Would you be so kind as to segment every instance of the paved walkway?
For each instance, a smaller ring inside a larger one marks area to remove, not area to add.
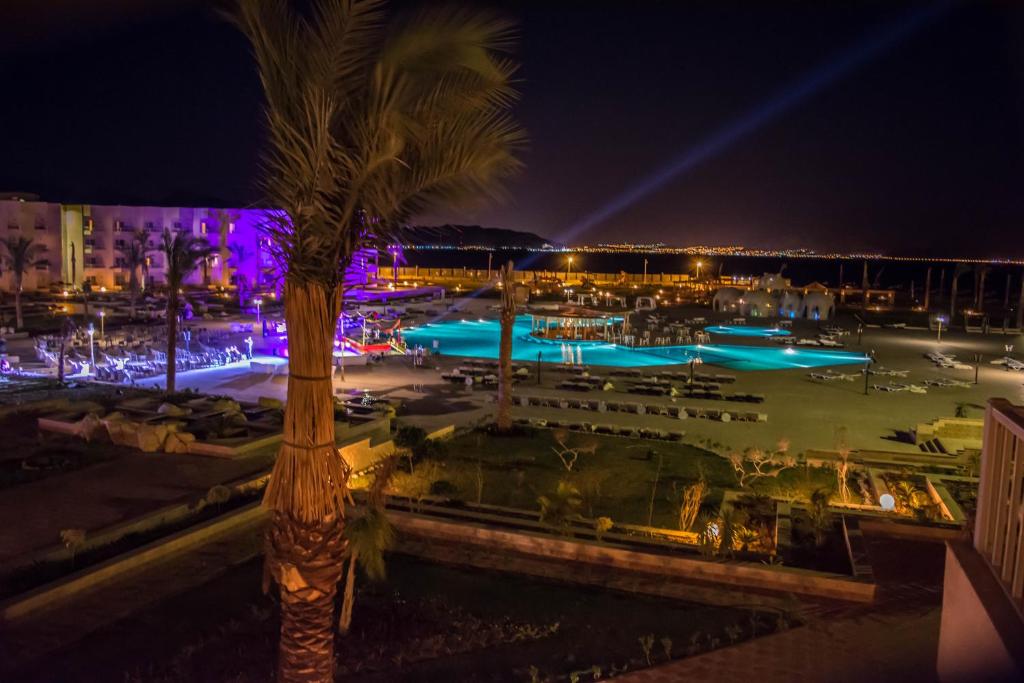
[[[664,683],[682,681],[765,683],[803,681],[875,683],[881,681],[934,681],[941,610],[941,595],[944,545],[874,537],[868,539],[869,550],[880,586],[879,596],[874,605],[824,610],[809,614],[807,624],[783,632],[631,674],[619,679],[630,683]]]

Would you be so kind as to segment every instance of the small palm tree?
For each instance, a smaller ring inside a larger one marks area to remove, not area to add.
[[[500,271],[501,295],[500,335],[499,352],[499,377],[496,424],[497,431],[504,433],[510,431],[512,424],[511,412],[512,402],[512,387],[513,381],[512,362],[513,329],[516,313],[514,266],[510,260]]]
[[[386,576],[384,553],[394,545],[395,532],[386,515],[385,505],[386,501],[385,491],[396,469],[398,456],[386,459],[377,470],[368,494],[365,510],[361,516],[354,516],[345,527],[345,537],[348,542],[349,560],[338,626],[340,634],[347,634],[350,629],[355,597],[355,578],[357,566],[361,567],[368,577],[375,581],[382,580]]]
[[[39,256],[44,252],[45,246],[36,242],[31,238],[19,236],[12,236],[5,239],[3,243],[6,249],[6,260],[7,268],[12,272],[16,317],[16,327],[20,329],[24,327],[23,315],[21,301],[21,295],[23,287],[23,278],[30,268],[40,262]]]
[[[148,261],[149,255],[153,250],[149,242],[148,233],[144,230],[137,230],[132,236],[123,252],[124,256],[124,269],[128,271],[129,277],[130,309],[130,318],[135,318],[137,301],[141,289],[140,276],[144,279],[148,269]]]
[[[177,319],[179,307],[179,291],[184,280],[195,271],[210,253],[210,247],[206,241],[185,233],[177,232],[172,235],[171,231],[165,228],[163,234],[161,248],[166,260],[166,274],[168,290],[166,311],[167,331],[167,349],[166,392],[175,392]]]

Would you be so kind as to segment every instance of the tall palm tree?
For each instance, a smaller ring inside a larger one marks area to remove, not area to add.
[[[122,252],[124,256],[124,268],[129,274],[130,318],[135,318],[137,301],[140,290],[140,274],[143,279],[146,273],[149,255],[153,250],[149,243],[148,233],[144,230],[135,230],[126,247]]]
[[[35,242],[32,238],[20,236],[9,236],[2,242],[7,251],[6,260],[7,268],[12,272],[16,317],[16,326],[19,330],[24,327],[23,314],[21,302],[21,296],[23,288],[23,278],[30,268],[40,262],[40,256],[45,250],[45,246]]]
[[[502,284],[501,295],[499,358],[499,376],[496,427],[499,432],[508,432],[512,425],[511,411],[512,403],[512,341],[516,310],[514,270],[513,262],[509,261],[499,272],[499,280]]]
[[[233,222],[237,220],[237,215],[233,214],[225,209],[217,209],[214,214],[218,225],[218,253],[221,265],[220,276],[220,283],[222,287],[227,287],[230,282],[230,272],[229,263],[230,253],[228,243],[228,237],[231,231],[230,227]]]
[[[957,312],[958,287],[958,283],[960,276],[969,271],[970,267],[958,262],[954,268],[951,278],[952,282],[951,287],[949,325],[951,329],[955,321],[955,317]]]
[[[228,245],[227,248],[231,255],[229,260],[235,278],[240,307],[244,309],[248,290],[248,279],[242,269],[243,264],[251,258],[254,254],[241,242],[233,242]]]
[[[499,54],[510,46],[511,25],[472,13],[431,9],[403,24],[386,28],[380,0],[313,1],[311,10],[300,15],[284,0],[240,0],[234,20],[251,42],[265,96],[268,133],[261,178],[266,204],[276,208],[266,214],[263,229],[276,262],[283,266],[285,318],[289,333],[289,371],[283,440],[263,502],[273,513],[266,550],[267,573],[280,587],[282,611],[278,675],[282,681],[330,681],[333,673],[333,610],[347,545],[343,535],[346,467],[335,446],[331,375],[333,336],[342,305],[342,279],[356,249],[372,236],[383,240],[402,220],[440,203],[490,196],[519,165],[513,153],[524,137],[506,112],[516,93],[510,85],[516,65]]]
[[[167,332],[167,347],[166,392],[175,392],[177,319],[179,308],[179,291],[184,280],[197,269],[210,253],[210,247],[205,240],[183,232],[172,233],[166,227],[163,232],[161,248],[166,261],[165,268],[168,291],[166,310]]]

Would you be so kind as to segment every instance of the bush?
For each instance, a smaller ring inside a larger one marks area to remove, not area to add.
[[[458,495],[458,487],[450,481],[442,479],[432,482],[429,489],[430,495],[446,497],[452,497]]]
[[[408,425],[398,427],[393,440],[396,446],[402,448],[408,448],[414,450],[426,441],[427,434],[425,430],[419,427]]]
[[[412,453],[414,458],[418,460],[425,459],[441,459],[448,455],[448,447],[446,443],[442,441],[431,439],[425,439],[418,444],[412,447]]]

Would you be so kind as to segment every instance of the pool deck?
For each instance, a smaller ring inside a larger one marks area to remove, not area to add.
[[[765,394],[765,403],[755,404],[676,398],[676,404],[755,411],[768,414],[767,423],[725,423],[692,419],[682,422],[665,417],[561,410],[564,419],[685,430],[688,442],[708,438],[734,447],[769,446],[788,438],[794,451],[835,448],[837,429],[845,428],[850,448],[903,452],[920,452],[916,446],[897,439],[897,433],[915,428],[916,424],[954,415],[958,402],[983,406],[989,397],[1000,396],[1018,402],[1024,401],[1024,373],[1005,370],[988,362],[1004,355],[1003,344],[1011,343],[1024,350],[1024,339],[944,331],[941,350],[968,361],[974,353],[984,353],[977,386],[929,389],[927,394],[871,392],[864,396],[864,380],[823,382],[809,380],[806,369],[737,372],[707,364],[702,371],[736,375],[736,383],[725,386],[730,391]],[[495,391],[469,390],[442,380],[441,375],[463,364],[463,359],[443,355],[429,358],[426,366],[416,369],[409,358],[391,357],[365,367],[346,368],[346,379],[334,378],[335,392],[357,392],[364,389],[404,401],[402,420],[428,428],[471,424],[493,413]],[[974,371],[938,369],[922,355],[937,348],[934,334],[926,331],[868,328],[859,347],[855,336],[845,338],[850,352],[876,351],[877,366],[909,371],[909,376],[895,381],[917,383],[928,378],[948,377],[973,383]],[[263,396],[285,399],[287,378],[254,374],[243,363],[225,368],[179,373],[178,386],[250,400]],[[531,380],[518,386],[516,392],[652,403],[671,402],[669,398],[643,397],[621,392],[567,392],[554,387],[568,376],[544,364],[541,384],[536,386],[531,365]],[[488,300],[460,300],[461,309],[442,318],[493,317]],[[552,409],[514,407],[515,416],[552,418]],[[796,322],[793,336],[814,336],[816,324]],[[872,375],[869,383],[888,384],[889,378]],[[686,365],[663,366],[667,371],[686,372]],[[608,368],[591,367],[594,375],[608,376]],[[840,372],[857,373],[856,365],[836,368]],[[772,341],[751,339],[749,344],[774,345]],[[160,385],[161,379],[149,379],[139,384]],[[840,318],[839,325],[851,326],[853,321]],[[644,374],[655,374],[658,368],[646,368]],[[980,417],[980,410],[973,409],[970,415]],[[622,385],[623,379],[612,377],[612,381]]]

